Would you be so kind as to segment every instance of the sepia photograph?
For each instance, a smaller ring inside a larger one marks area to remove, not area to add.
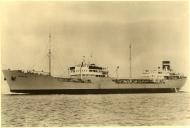
[[[1,127],[102,127],[158,126],[183,126],[185,127],[190,125],[190,92],[189,73],[190,55],[189,32],[189,1],[54,1],[14,1],[10,2],[3,1],[0,6],[1,18],[0,26],[1,52]]]

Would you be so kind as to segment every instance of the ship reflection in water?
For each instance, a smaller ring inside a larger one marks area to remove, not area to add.
[[[98,95],[2,95],[2,126],[6,127],[13,126],[20,126],[26,127],[39,126],[43,127],[48,126],[114,126],[136,126],[165,125],[190,125],[190,97],[189,93],[151,93],[147,94],[120,94]]]

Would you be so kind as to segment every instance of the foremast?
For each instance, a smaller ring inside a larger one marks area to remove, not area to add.
[[[51,33],[49,33],[49,48],[48,52],[49,62],[49,76],[51,76]]]

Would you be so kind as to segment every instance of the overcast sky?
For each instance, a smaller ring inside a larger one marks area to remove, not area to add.
[[[32,69],[49,71],[47,67],[48,61],[47,55],[48,41],[48,35],[50,31],[52,34],[52,53],[53,64],[52,62],[53,75],[63,75],[67,74],[67,67],[81,62],[82,56],[86,56],[87,61],[92,53],[95,63],[104,66],[108,66],[110,73],[113,77],[116,66],[120,66],[119,73],[120,77],[128,77],[129,71],[129,44],[132,43],[132,66],[133,76],[139,76],[144,69],[156,67],[161,64],[161,60],[170,60],[172,64],[172,68],[177,71],[187,74],[188,62],[188,4],[185,2],[8,2],[2,6],[1,26],[2,58],[2,68],[8,68],[12,69],[16,68],[23,69]]]

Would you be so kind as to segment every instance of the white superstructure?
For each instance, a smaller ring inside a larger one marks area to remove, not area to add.
[[[98,66],[95,64],[88,64],[81,62],[83,63],[75,66],[69,67],[69,73],[70,77],[82,78],[95,77],[108,77],[108,69],[104,67]]]
[[[142,75],[142,77],[155,80],[158,79],[156,80],[171,79],[178,79],[182,77],[184,77],[184,76],[178,73],[176,73],[172,70],[170,65],[170,61],[162,61],[162,68],[160,67],[157,68],[152,70],[145,70]]]

